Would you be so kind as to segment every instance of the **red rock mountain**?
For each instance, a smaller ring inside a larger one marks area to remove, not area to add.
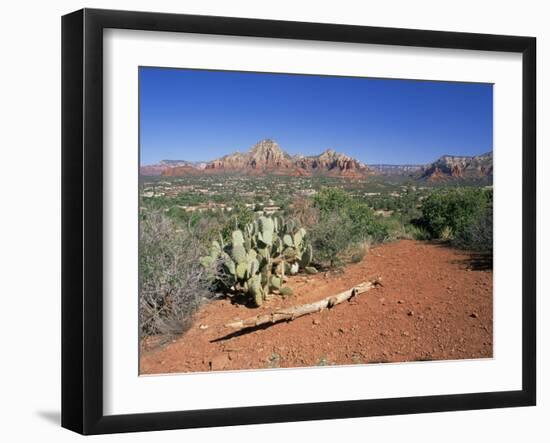
[[[238,152],[231,154],[225,156],[207,163],[205,170],[208,172],[224,172],[241,171],[251,173],[260,172],[258,173],[277,172],[289,172],[292,174],[294,167],[291,156],[285,152],[281,150],[278,144],[271,140],[262,140],[252,147],[248,152],[242,153]]]
[[[430,181],[437,181],[451,179],[474,179],[472,180],[486,179],[492,182],[493,170],[493,156],[492,151],[484,154],[476,156],[456,156],[446,155],[441,157],[434,162],[425,166],[420,173],[420,178]]]
[[[352,177],[365,175],[371,172],[366,165],[347,155],[339,153],[331,149],[327,149],[318,156],[296,156],[294,159],[296,165],[301,169],[309,173],[321,172],[329,175],[340,176],[345,176]]]
[[[292,156],[282,150],[276,142],[268,138],[259,142],[246,152],[236,152],[208,162],[200,168],[187,164],[163,170],[161,175],[168,176],[176,176],[205,174],[224,174],[237,173],[249,175],[262,175],[266,174],[279,175],[300,176],[323,175],[349,177],[359,177],[372,173],[366,165],[348,156],[330,149],[317,156]]]
[[[188,170],[189,171],[195,170],[198,172],[204,167],[204,163],[196,162],[191,162],[183,160],[163,160],[158,163],[149,165],[145,165],[140,167],[140,174],[146,176],[157,176],[164,175],[165,171],[167,174],[165,175],[171,175],[171,171],[177,170],[181,168],[182,171]]]

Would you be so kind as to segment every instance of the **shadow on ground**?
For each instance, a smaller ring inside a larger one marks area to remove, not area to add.
[[[491,254],[471,253],[469,258],[461,260],[454,261],[454,263],[465,266],[467,268],[473,271],[489,271],[493,270],[493,257]]]
[[[230,339],[251,333],[259,330],[263,330],[275,325],[281,322],[276,323],[268,323],[256,326],[249,327],[233,332],[221,337],[214,339],[210,340],[210,343],[222,342]]]
[[[61,424],[61,412],[57,410],[50,410],[48,411],[36,411],[36,415],[46,421],[53,425],[60,426]]]
[[[451,261],[451,263],[461,265],[473,271],[489,271],[493,270],[493,255],[489,253],[483,253],[468,251],[461,251],[470,256],[464,259]],[[454,249],[458,251],[462,250],[454,248],[448,241],[433,241],[429,243],[442,248],[447,248]]]

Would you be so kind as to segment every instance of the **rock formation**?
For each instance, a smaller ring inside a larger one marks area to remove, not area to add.
[[[492,179],[493,171],[493,154],[490,152],[477,156],[456,156],[446,155],[441,157],[434,162],[423,167],[418,178],[434,181],[450,179]]]
[[[304,156],[300,155],[292,156],[282,150],[276,142],[270,139],[266,139],[257,143],[247,152],[236,152],[208,162],[200,169],[191,164],[180,165],[162,170],[161,174],[165,176],[195,175],[199,173],[214,174],[225,174],[236,173],[248,175],[262,175],[266,174],[296,176],[309,176],[318,174],[322,175],[352,177],[360,177],[370,173],[367,166],[353,158],[329,149],[317,156]],[[151,171],[151,167],[143,166],[142,173]]]

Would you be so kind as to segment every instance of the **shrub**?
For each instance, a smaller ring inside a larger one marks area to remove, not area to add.
[[[485,213],[492,200],[492,191],[476,188],[460,188],[456,189],[439,190],[431,193],[427,198],[423,200],[421,208],[422,212],[421,224],[430,234],[434,238],[442,238],[451,239],[465,231],[470,224],[479,219],[480,216]]]
[[[408,239],[413,238],[408,234],[406,229],[407,225],[401,221],[401,217],[395,214],[387,217],[380,218],[378,222],[383,225],[386,233],[384,239],[385,240],[393,241],[401,239]]]
[[[342,259],[341,254],[353,244],[352,236],[353,230],[353,224],[350,218],[345,214],[335,212],[324,215],[316,226],[312,228],[310,238],[315,254],[315,260],[324,265],[332,267],[342,264]]]
[[[479,252],[492,254],[493,250],[493,216],[492,205],[488,205],[485,211],[476,218],[473,222],[468,225],[454,237],[452,243],[459,248],[467,249]]]
[[[223,220],[225,220],[221,229],[221,233],[224,241],[229,241],[231,238],[232,232],[237,229],[241,230],[245,228],[246,225],[254,221],[255,217],[254,212],[241,203],[237,203],[229,214],[224,214]]]
[[[319,221],[320,213],[319,209],[314,206],[312,199],[303,197],[296,197],[293,201],[291,205],[290,213],[289,215],[299,223],[299,225],[307,229],[312,227],[316,225]]]
[[[431,237],[429,232],[425,229],[421,227],[413,225],[405,225],[405,230],[408,236],[413,239],[418,240],[429,240]]]
[[[314,198],[314,206],[319,209],[321,219],[340,215],[345,223],[351,223],[350,234],[350,242],[361,243],[371,239],[374,243],[384,241],[388,236],[388,230],[384,223],[380,222],[376,217],[373,210],[365,203],[354,199],[343,190],[336,188],[325,188],[318,193]]]
[[[178,225],[161,211],[153,211],[141,220],[140,227],[139,254],[139,314],[141,338],[152,335],[162,334],[168,337],[183,333],[191,326],[193,314],[200,306],[215,296],[210,290],[209,270],[200,265],[199,259],[203,250],[200,233],[191,229],[188,225]]]
[[[338,188],[324,188],[314,196],[314,206],[320,210],[323,214],[330,214],[336,211],[344,211],[351,205],[352,201],[351,197],[344,191]]]
[[[388,228],[386,224],[375,217],[373,210],[364,203],[356,202],[352,202],[345,210],[352,223],[352,240],[359,243],[369,240],[375,243],[379,243],[387,239],[389,235]]]
[[[340,264],[354,255],[358,248],[362,248],[366,244],[381,242],[389,238],[388,225],[376,217],[373,210],[365,203],[352,197],[343,190],[336,188],[324,188],[314,198],[314,206],[319,212],[319,219],[317,223],[311,230],[311,239],[315,252],[315,258],[325,265],[332,267]]]
[[[440,237],[443,241],[447,241],[451,240],[454,237],[452,228],[449,226],[445,226],[441,232]]]

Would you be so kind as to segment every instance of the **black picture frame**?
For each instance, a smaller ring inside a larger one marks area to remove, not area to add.
[[[536,405],[536,38],[417,30],[207,16],[83,9],[64,16],[62,20],[62,426],[82,434],[95,434],[342,418],[525,406]],[[515,391],[466,393],[462,394],[279,405],[106,416],[103,412],[103,302],[102,295],[103,237],[102,221],[103,135],[103,30],[109,28],[308,40],[509,52],[522,54],[523,73],[522,122],[523,243],[522,252],[522,389]]]

